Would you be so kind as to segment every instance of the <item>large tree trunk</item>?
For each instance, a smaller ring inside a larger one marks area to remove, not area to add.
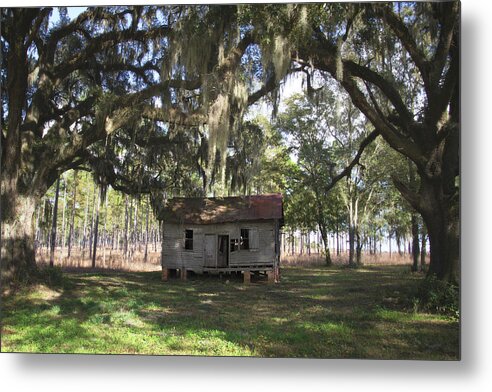
[[[457,159],[448,156],[454,153],[453,149],[457,149],[458,138],[454,145],[436,149],[435,155],[439,156],[433,161],[433,166],[420,174],[421,181],[418,195],[399,183],[395,182],[402,194],[422,216],[426,226],[430,245],[430,260],[428,274],[437,276],[438,279],[454,283],[459,283],[459,191],[455,184],[455,175],[458,165]],[[445,159],[447,154],[449,160]]]
[[[438,196],[442,193],[435,187],[439,184],[434,184],[428,181],[423,180],[422,191],[424,209],[422,215],[426,225],[428,233],[430,246],[430,261],[428,273],[436,275],[439,279],[449,281],[455,283],[459,282],[459,203],[457,197],[446,200]]]
[[[0,157],[1,195],[0,204],[1,226],[1,277],[2,287],[6,288],[10,283],[28,278],[30,273],[35,269],[34,236],[34,225],[33,216],[35,208],[35,198],[20,195],[18,190],[22,151],[22,141],[21,128],[23,111],[26,101],[28,66],[28,58],[23,35],[28,31],[30,24],[29,18],[18,9],[12,9],[17,25],[5,32],[9,47],[6,60],[8,80],[6,84],[6,96],[8,100],[8,120],[6,124],[2,124],[2,135],[0,135]],[[2,38],[4,38],[4,30],[2,25]],[[7,130],[4,138],[5,129]],[[2,82],[2,91],[4,86]]]
[[[36,269],[34,246],[35,227],[34,224],[34,214],[36,202],[36,197],[16,195],[9,203],[2,203],[1,242],[1,281],[2,287],[6,288],[12,283],[28,281]]]

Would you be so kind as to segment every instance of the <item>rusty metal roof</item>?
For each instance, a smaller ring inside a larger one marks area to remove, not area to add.
[[[169,200],[159,215],[159,219],[165,222],[188,224],[210,224],[232,222],[279,219],[282,223],[283,219],[282,194],[265,194],[263,195],[257,195],[233,197],[215,198],[174,198]]]

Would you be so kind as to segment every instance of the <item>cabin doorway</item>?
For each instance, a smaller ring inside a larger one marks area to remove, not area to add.
[[[216,267],[217,254],[216,249],[216,242],[215,235],[213,234],[206,234],[205,237],[205,255],[204,266],[207,267]]]
[[[218,235],[217,238],[218,238],[217,249],[217,267],[228,267],[229,263],[229,235]]]

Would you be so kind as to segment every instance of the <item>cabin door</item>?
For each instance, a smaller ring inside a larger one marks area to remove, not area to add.
[[[215,241],[216,236],[213,234],[205,234],[205,240],[204,259],[204,266],[207,267],[216,267],[216,239]]]
[[[229,261],[229,235],[218,235],[217,257],[217,267],[228,267]]]

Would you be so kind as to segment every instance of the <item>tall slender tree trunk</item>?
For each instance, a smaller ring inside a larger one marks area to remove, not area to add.
[[[339,224],[337,219],[336,230],[336,244],[337,250],[336,248],[337,256],[339,257],[341,253],[340,242],[340,237]]]
[[[397,232],[396,236],[396,240],[398,251],[399,256],[403,256],[403,253],[401,249],[401,238]]]
[[[94,236],[93,240],[92,263],[93,270],[96,266],[97,247],[98,241],[98,233],[99,219],[100,205],[102,201],[103,186],[101,184],[99,187],[99,192],[97,192],[97,199],[95,202],[95,214],[94,225],[93,236]]]
[[[135,200],[135,209],[133,218],[132,239],[132,255],[136,252],[137,248],[138,238],[138,225],[137,227],[138,221],[138,207],[139,203],[138,200]]]
[[[348,206],[349,222],[348,238],[349,246],[349,266],[355,266],[357,261],[356,258],[356,236],[358,232],[358,197],[353,195],[349,195],[347,208]]]
[[[106,232],[107,224],[107,220],[108,214],[107,216],[108,199],[106,193],[104,196],[104,205],[105,203],[104,212],[104,220],[103,233],[101,243],[102,241],[103,255],[103,265],[105,265],[106,259],[106,255],[107,237]]]
[[[84,259],[85,255],[85,250],[87,242],[87,223],[88,219],[89,201],[89,193],[87,190],[86,194],[85,205],[84,218],[83,229],[83,233],[81,241],[82,259]],[[86,178],[87,180],[87,175]]]
[[[63,176],[64,189],[63,194],[63,198],[62,219],[62,226],[60,242],[61,254],[61,256],[63,259],[64,245],[65,247],[66,229],[65,214],[66,210],[67,200],[67,185],[65,177]]]
[[[95,184],[94,183],[93,191],[92,212],[90,228],[89,237],[89,258],[92,259],[93,257],[93,245],[94,231],[94,227],[96,211],[97,206],[96,205],[97,188]]]
[[[146,225],[145,242],[144,259],[144,263],[148,262],[147,261],[148,255],[148,249],[149,225],[149,217],[150,201],[147,205],[146,216]]]
[[[427,239],[427,235],[424,229],[422,230],[421,239],[420,258],[420,269],[423,273],[425,271],[426,261],[426,253]]]
[[[129,216],[128,195],[125,195],[125,211],[124,232],[123,247],[124,259],[127,260],[128,258],[128,236]]]
[[[353,266],[354,264],[355,266],[355,259],[354,261],[355,255],[355,228],[352,223],[349,226],[348,238],[349,236],[349,265]]]
[[[310,257],[311,253],[311,233],[312,232],[308,231],[307,236],[307,246],[308,254]]]
[[[56,244],[57,224],[58,204],[59,194],[60,182],[60,178],[58,178],[56,184],[55,197],[53,210],[52,221],[51,233],[50,250],[50,259],[49,263],[50,267],[54,267],[55,254]]]
[[[71,257],[71,253],[72,243],[75,239],[74,236],[74,231],[75,215],[76,207],[77,185],[77,174],[78,174],[77,170],[74,170],[73,186],[72,195],[72,206],[69,232],[67,248],[68,247],[67,253],[67,257],[69,258]]]
[[[359,230],[356,230],[355,234],[356,240],[356,261],[357,265],[361,265],[362,263],[362,247],[363,245],[361,241]]]
[[[418,271],[420,254],[419,243],[419,231],[418,218],[416,213],[412,213],[411,218],[412,243],[412,260],[413,258],[412,271],[415,271],[414,272]]]
[[[301,230],[300,235],[300,255],[303,255],[304,251],[304,234]]]
[[[321,234],[324,250],[325,259],[325,263],[327,266],[331,266],[332,262],[330,253],[328,236],[328,232],[327,228],[323,225],[320,225],[318,222],[318,226]]]
[[[392,238],[391,231],[389,231],[388,234],[388,238],[389,252],[389,256],[391,260],[392,257]]]

